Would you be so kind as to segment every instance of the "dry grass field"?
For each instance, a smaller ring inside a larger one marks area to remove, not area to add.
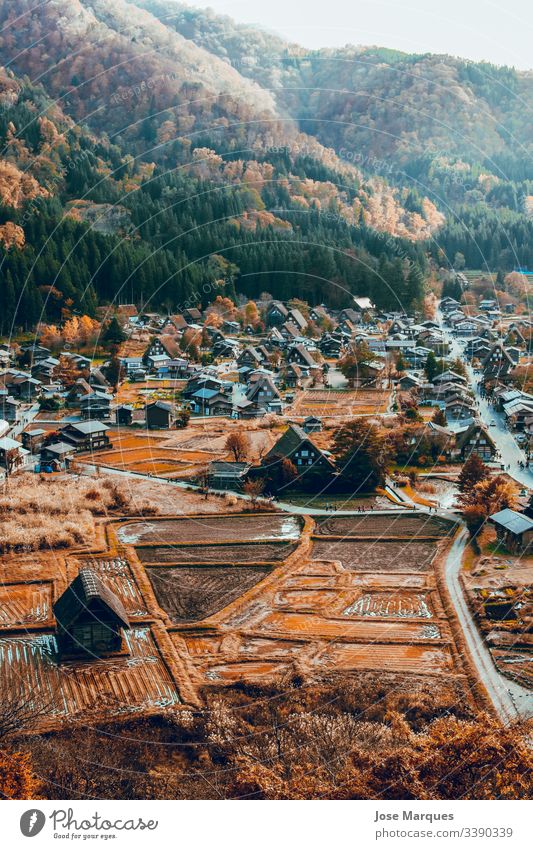
[[[299,416],[338,417],[360,415],[374,415],[386,412],[390,397],[390,390],[361,388],[352,390],[316,389],[311,389],[299,392],[291,409],[292,414]]]

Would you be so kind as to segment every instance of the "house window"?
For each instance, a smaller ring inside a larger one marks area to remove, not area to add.
[[[302,450],[301,452],[301,456],[304,457],[308,457],[309,455],[309,451],[307,450]]]

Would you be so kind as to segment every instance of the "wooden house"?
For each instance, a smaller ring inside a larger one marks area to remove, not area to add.
[[[488,354],[482,362],[483,373],[485,379],[504,379],[515,366],[513,361],[501,343],[497,343],[491,349]]]
[[[21,434],[22,444],[24,448],[28,450],[31,454],[35,454],[39,452],[44,440],[47,435],[47,431],[43,429],[31,429],[33,430],[26,431]]]
[[[106,433],[109,429],[107,425],[99,421],[92,420],[78,423],[69,423],[60,430],[61,440],[73,446],[77,452],[96,450],[100,450],[111,447],[110,439]]]
[[[124,650],[123,639],[123,629],[130,629],[130,624],[122,602],[92,569],[84,568],[53,605],[53,610],[57,624],[57,638],[61,657],[86,657],[96,658],[119,653]]]
[[[280,459],[289,459],[294,465],[298,471],[300,476],[308,472],[330,476],[334,471],[334,465],[329,456],[315,445],[300,425],[290,424],[288,428],[265,457],[264,463],[268,464]]]
[[[507,508],[489,516],[488,521],[495,527],[498,540],[504,544],[506,548],[516,554],[521,554],[529,552],[533,549],[533,520],[525,515],[508,508]]]
[[[303,429],[306,434],[317,432],[321,432],[323,428],[323,424],[321,419],[317,417],[313,416],[308,416],[303,423]]]
[[[81,419],[88,420],[94,419],[99,420],[108,420],[111,416],[111,405],[112,397],[105,393],[98,391],[94,391],[80,399],[79,405]]]
[[[496,454],[497,448],[487,429],[478,422],[474,422],[464,431],[458,433],[455,440],[456,454],[463,462],[473,453],[485,461],[491,460]]]
[[[312,369],[318,368],[318,365],[311,354],[303,344],[299,344],[291,347],[287,353],[287,363],[294,363],[300,366]]]
[[[267,325],[272,326],[283,324],[287,319],[289,312],[283,303],[279,301],[272,301],[267,309],[266,320]]]
[[[132,405],[121,405],[116,408],[115,413],[115,421],[118,426],[129,426],[132,424],[133,420],[134,409]]]
[[[161,401],[155,401],[146,405],[145,412],[146,426],[150,429],[168,429],[172,427],[174,422],[174,410],[172,404]]]
[[[242,490],[245,479],[250,469],[250,464],[245,462],[215,461],[209,464],[208,477],[209,486],[215,489],[230,490]]]

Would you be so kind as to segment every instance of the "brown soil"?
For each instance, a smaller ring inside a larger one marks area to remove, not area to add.
[[[248,567],[210,567],[148,568],[147,572],[153,586],[158,602],[174,623],[195,621],[203,619],[222,609],[232,601],[265,577],[270,571],[268,567],[252,566]]]
[[[370,541],[366,542],[342,540],[316,540],[313,546],[313,557],[319,559],[340,561],[344,569],[365,572],[416,572],[425,571],[429,569],[436,551],[435,545],[430,542],[380,542]]]
[[[357,516],[349,517],[335,516],[317,520],[316,533],[321,535],[387,538],[385,537],[434,538],[444,537],[453,531],[453,524],[437,518],[424,515],[403,515],[393,515]]]
[[[137,552],[139,558],[143,564],[171,564],[190,563],[194,564],[209,563],[235,564],[244,563],[268,563],[285,560],[294,548],[292,544],[271,544],[263,543],[255,544],[251,543],[247,545],[218,545],[186,546],[160,546],[138,547]]]
[[[186,519],[138,522],[125,525],[117,531],[119,539],[130,544],[145,543],[202,542],[208,541],[225,542],[238,540],[243,541],[280,539],[295,539],[299,536],[302,523],[300,519],[282,514],[255,514],[252,519],[250,515],[230,517],[202,517]]]

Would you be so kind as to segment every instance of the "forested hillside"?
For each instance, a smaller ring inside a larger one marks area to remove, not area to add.
[[[517,264],[533,266],[531,211],[533,194],[533,74],[452,57],[427,54],[413,55],[376,47],[310,51],[206,10],[193,9],[171,0],[136,0],[137,4],[157,15],[161,20],[265,88],[274,96],[278,107],[297,119],[299,128],[337,151],[340,157],[358,166],[367,176],[380,174],[392,184],[408,188],[413,209],[419,195],[426,195],[445,213],[448,225],[439,232],[438,247],[451,261],[461,251],[471,267],[511,268]]]
[[[0,0],[0,60],[8,69],[0,73],[0,173],[1,333],[15,326],[30,328],[41,318],[57,321],[75,309],[92,314],[99,302],[134,301],[175,309],[191,299],[211,298],[215,287],[229,294],[299,296],[337,306],[348,303],[350,294],[370,295],[382,308],[420,303],[430,263],[447,266],[461,253],[469,266],[510,269],[518,263],[533,266],[533,224],[528,214],[533,196],[533,173],[530,166],[532,82],[528,75],[445,57],[411,56],[375,48],[311,52],[209,12],[162,0],[56,0],[52,3]]]

